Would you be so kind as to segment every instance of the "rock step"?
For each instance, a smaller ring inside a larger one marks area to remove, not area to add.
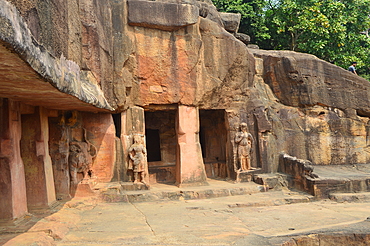
[[[356,193],[330,193],[328,197],[330,197],[328,198],[337,202],[369,202],[370,200],[370,192],[360,192]]]
[[[108,183],[95,188],[98,192],[101,200],[108,203],[115,202],[135,203],[142,202],[165,201],[191,200],[198,199],[222,199],[226,197],[234,197],[236,202],[228,204],[229,207],[244,207],[275,206],[296,203],[302,203],[314,201],[316,198],[306,193],[293,191],[279,185],[277,189],[272,189],[267,184],[263,185],[257,184],[253,182],[239,183],[235,183],[224,181],[211,180],[207,186],[185,187],[178,187],[171,185],[158,184],[151,186],[149,190],[146,190],[145,187],[138,186],[135,188],[142,188],[142,190],[125,190],[126,183]],[[274,184],[277,184],[272,180],[272,174],[267,179]],[[274,192],[273,199],[270,197]]]
[[[110,183],[104,186],[96,187],[95,188],[99,193],[101,199],[106,202],[128,202],[132,203],[139,202],[147,202],[165,200],[180,200],[203,199],[231,196],[246,195],[263,192],[267,191],[265,186],[257,184],[253,182],[239,183],[233,183],[225,181],[209,181],[207,186],[185,187],[178,187],[171,185],[155,184],[148,190],[143,189],[141,190],[123,190],[124,185],[117,183]]]
[[[246,202],[240,202],[228,204],[228,207],[232,208],[237,207],[254,207],[275,206],[279,206],[289,204],[302,203],[306,203],[315,201],[315,197],[305,194],[292,192],[291,194],[281,194],[281,191],[272,191],[268,193],[275,193],[273,194],[277,196],[275,197],[271,197],[268,199],[259,199],[259,198],[258,194],[253,194],[253,200]]]

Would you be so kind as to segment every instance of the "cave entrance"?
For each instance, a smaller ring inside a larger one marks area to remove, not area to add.
[[[147,152],[148,162],[155,162],[162,161],[161,155],[160,144],[160,133],[159,129],[146,129],[146,140],[149,144],[150,143],[147,148]]]
[[[207,178],[220,178],[225,179],[228,175],[226,163],[226,156],[227,134],[225,118],[225,110],[199,110],[200,122],[200,142],[202,150],[203,161],[204,161]]]
[[[145,111],[145,126],[146,142],[149,176],[149,180],[150,184],[157,183],[175,184],[176,180],[176,160],[177,138],[175,125],[177,110],[171,110]]]

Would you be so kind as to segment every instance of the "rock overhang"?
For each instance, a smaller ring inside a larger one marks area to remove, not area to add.
[[[35,106],[42,106],[49,109],[66,110],[74,110],[98,112],[110,112],[110,110],[99,108],[81,100],[76,97],[60,91],[47,81],[24,61],[20,58],[18,54],[6,47],[3,42],[0,46],[0,55],[3,59],[0,59],[0,97],[12,99],[16,101],[20,101],[23,103]]]
[[[34,39],[25,21],[14,6],[5,0],[0,0],[0,51],[2,55],[0,61],[1,69],[0,82],[0,96],[12,99],[36,106],[43,106],[47,108],[65,110],[77,110],[99,112],[110,112],[115,110],[107,101],[98,85],[93,83],[86,78],[86,73],[75,63],[62,56],[60,58],[56,58]]]

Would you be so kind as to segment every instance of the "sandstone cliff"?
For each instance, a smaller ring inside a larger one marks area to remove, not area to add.
[[[336,164],[365,163],[369,161],[368,146],[370,103],[368,94],[369,82],[338,67],[309,55],[285,51],[268,51],[248,49],[246,45],[225,29],[222,15],[218,13],[210,1],[120,1],[112,0],[92,1],[86,0],[34,1],[0,0],[0,33],[2,52],[8,56],[16,54],[39,75],[40,85],[46,81],[61,92],[79,99],[81,103],[94,106],[87,110],[121,112],[132,106],[165,105],[186,105],[206,109],[221,109],[227,112],[227,129],[233,136],[240,122],[247,122],[250,130],[257,141],[253,159],[253,163],[264,163],[265,171],[272,172],[277,170],[278,156],[281,151],[303,159],[308,159],[317,164]],[[37,94],[39,99],[28,100],[26,93],[19,99],[37,105],[48,99],[46,95]],[[84,110],[71,96],[65,102],[64,108]],[[7,92],[9,86],[3,88],[1,96],[14,98],[17,91]],[[36,93],[37,82],[28,88],[28,93]],[[1,59],[2,67],[10,66],[10,59]],[[46,107],[61,109],[56,103],[48,103]],[[236,30],[227,22],[227,30]]]

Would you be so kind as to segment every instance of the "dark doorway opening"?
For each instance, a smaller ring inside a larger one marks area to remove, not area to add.
[[[153,110],[145,112],[145,120],[146,144],[148,161],[149,177],[150,183],[164,183],[173,184],[176,180],[176,157],[177,139],[175,127],[176,110]]]
[[[200,132],[199,134],[200,138],[200,142],[202,151],[202,155],[203,159],[207,158],[206,147],[206,134],[205,136],[206,129],[204,127],[200,127]]]
[[[113,121],[115,126],[116,133],[116,137],[121,138],[121,114],[112,114]]]
[[[147,145],[147,154],[148,162],[161,161],[160,141],[159,129],[146,129],[146,142],[151,144]]]
[[[225,110],[199,110],[200,120],[200,142],[202,150],[203,160],[205,165],[206,173],[208,178],[227,178],[226,153],[227,135],[225,119]]]

